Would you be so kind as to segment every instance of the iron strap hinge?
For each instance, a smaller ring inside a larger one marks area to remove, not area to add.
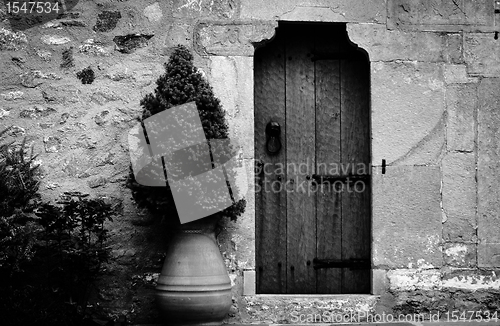
[[[311,61],[316,62],[314,61],[327,60],[340,60],[359,61],[363,61],[362,59],[356,56],[353,56],[353,54],[349,52],[343,52],[345,53],[338,52],[340,53],[312,53],[311,57]]]
[[[362,270],[371,268],[371,263],[369,259],[350,259],[346,260],[328,259],[323,259],[313,258],[313,268],[316,270],[326,268],[348,268],[354,270]]]
[[[323,175],[313,174],[312,177],[317,183],[332,183],[336,181],[346,182],[349,178],[350,181],[356,181],[360,180],[365,181],[369,181],[370,179],[370,175],[368,174],[358,174],[336,175]]]

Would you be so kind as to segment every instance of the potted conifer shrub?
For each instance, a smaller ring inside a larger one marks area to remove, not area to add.
[[[216,242],[215,229],[219,220],[224,217],[234,220],[243,213],[246,203],[244,199],[239,200],[223,210],[198,220],[184,224],[180,223],[167,172],[165,186],[159,187],[143,186],[136,181],[132,168],[127,182],[138,205],[149,209],[152,214],[161,217],[168,230],[169,243],[163,268],[158,281],[157,296],[160,311],[168,324],[197,325],[216,325],[221,323],[231,306],[231,286],[225,265]],[[208,82],[193,64],[193,56],[187,48],[179,45],[175,47],[165,66],[165,73],[158,78],[154,92],[145,96],[140,103],[143,108],[142,122],[159,113],[187,103],[195,103],[201,122],[207,140],[228,139],[228,127],[224,111]]]

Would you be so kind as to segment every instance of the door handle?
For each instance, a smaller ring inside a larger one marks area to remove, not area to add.
[[[274,155],[278,153],[282,147],[280,137],[281,131],[281,127],[279,123],[274,121],[272,121],[267,124],[266,129],[266,134],[267,138],[266,147],[267,150],[270,155]]]

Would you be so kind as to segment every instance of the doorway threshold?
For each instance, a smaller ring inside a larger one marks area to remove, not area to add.
[[[348,323],[365,322],[369,316],[375,314],[375,307],[380,298],[378,295],[364,294],[286,294],[282,295],[272,294],[256,294],[242,297],[245,302],[245,307],[249,316],[258,323],[285,324],[307,324],[312,323],[316,324],[327,323]]]

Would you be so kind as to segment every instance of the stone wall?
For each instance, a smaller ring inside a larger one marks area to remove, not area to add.
[[[371,61],[373,197],[373,296],[360,303],[357,297],[338,309],[361,309],[373,311],[415,312],[500,309],[499,295],[500,249],[499,189],[500,173],[499,147],[500,105],[500,41],[495,33],[498,18],[492,1],[356,0],[320,1],[298,0],[252,0],[82,1],[68,13],[54,20],[18,32],[10,26],[4,7],[0,10],[0,128],[14,126],[5,139],[20,141],[25,137],[38,154],[43,173],[42,194],[48,200],[57,198],[63,191],[79,191],[107,197],[122,207],[119,215],[110,225],[112,254],[95,301],[109,316],[135,323],[152,323],[159,320],[153,302],[154,283],[163,260],[165,230],[144,211],[137,208],[125,183],[129,167],[127,132],[136,123],[141,111],[139,100],[152,91],[173,46],[182,43],[194,51],[196,64],[208,78],[228,114],[231,136],[236,137],[243,148],[240,158],[247,163],[249,177],[253,172],[253,57],[254,46],[261,46],[273,36],[279,21],[345,22],[350,39],[368,52]],[[246,214],[235,223],[227,221],[218,240],[233,283],[234,303],[227,322],[290,322],[284,301],[254,296],[253,272],[255,265],[254,198],[250,190]],[[297,311],[326,303],[313,298],[288,301]],[[381,161],[387,161],[386,172],[382,174]]]
[[[373,237],[374,291],[381,295],[380,309],[390,308],[395,312],[428,314],[449,311],[494,311],[499,309],[499,235],[494,233],[498,228],[499,217],[496,212],[498,192],[493,186],[499,172],[494,155],[498,136],[494,134],[497,122],[498,97],[495,93],[498,61],[495,49],[498,45],[493,2],[467,2],[387,1],[387,25],[348,24],[349,35],[353,41],[368,51],[372,64],[372,156],[374,168],[373,175]],[[387,172],[382,175],[380,165],[383,158],[388,162]]]

